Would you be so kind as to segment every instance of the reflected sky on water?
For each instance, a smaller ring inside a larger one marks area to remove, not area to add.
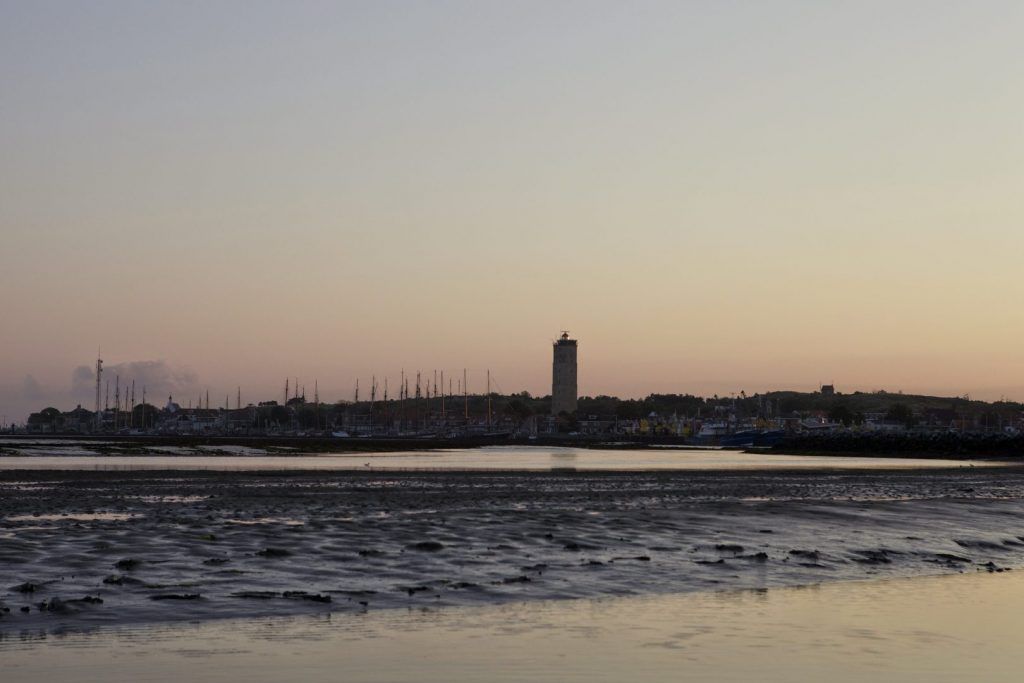
[[[539,471],[562,470],[660,470],[876,468],[922,468],[994,466],[1004,463],[987,461],[839,456],[801,456],[717,450],[669,449],[593,449],[509,446],[429,451],[405,451],[385,453],[347,453],[304,455],[210,455],[176,454],[164,449],[143,455],[70,455],[48,454],[44,449],[33,455],[13,455],[0,457],[0,470],[28,469],[191,470],[200,469],[223,470],[527,470]]]
[[[575,600],[427,610],[390,610],[332,616],[209,622],[198,625],[139,627],[45,636],[32,633],[10,634],[0,642],[5,681],[268,681],[577,681],[682,680],[751,681],[829,680],[837,683],[875,678],[890,681],[1019,680],[1019,632],[1024,623],[1024,576],[1006,573],[843,583],[798,588],[588,600]]]

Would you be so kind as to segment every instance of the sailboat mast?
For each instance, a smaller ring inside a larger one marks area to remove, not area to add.
[[[373,428],[373,412],[376,395],[376,380],[375,375],[371,375],[371,396],[370,400],[369,421],[370,433],[372,436]]]

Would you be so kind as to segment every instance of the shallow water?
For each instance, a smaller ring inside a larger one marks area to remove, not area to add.
[[[226,620],[194,625],[103,629],[89,633],[44,634],[25,632],[0,640],[0,664],[5,682],[16,683],[44,680],[54,682],[169,681],[355,681],[375,683],[406,681],[459,683],[465,681],[762,681],[827,680],[838,683],[875,679],[889,681],[1020,681],[1019,633],[1024,623],[1024,575],[1001,574],[843,583],[762,591],[731,591],[594,600],[554,601],[424,610],[386,610],[357,614],[281,619]]]
[[[415,470],[616,471],[701,470],[728,469],[818,469],[941,468],[1003,465],[999,462],[929,459],[834,456],[800,456],[720,450],[663,449],[607,450],[592,449],[510,446],[428,451],[409,451],[385,453],[347,453],[304,455],[169,455],[156,452],[146,455],[67,454],[45,448],[32,450],[31,454],[0,457],[0,470],[213,470],[236,471],[269,470]]]

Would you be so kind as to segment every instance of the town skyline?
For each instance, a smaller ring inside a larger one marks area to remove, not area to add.
[[[504,386],[538,393],[549,384],[545,343],[564,326],[582,338],[580,392],[633,396],[676,390],[704,394],[837,384],[849,388],[1024,398],[1024,321],[1013,304],[1024,297],[1017,256],[1024,250],[1020,121],[1024,92],[1015,86],[1024,8],[1012,2],[942,7],[869,3],[808,9],[804,3],[730,4],[715,8],[656,2],[643,12],[620,4],[420,7],[226,4],[213,8],[155,4],[43,6],[7,2],[0,27],[0,86],[5,94],[0,165],[0,298],[3,319],[0,412],[21,415],[40,401],[67,401],[78,366],[92,366],[92,349],[101,344],[111,363],[149,363],[188,389],[272,395],[282,377],[318,378],[327,395],[344,398],[355,378],[414,368],[490,369]]]
[[[150,405],[162,408],[170,396],[183,406],[204,403],[208,397],[211,408],[234,407],[239,396],[242,406],[272,401],[282,404],[286,385],[290,396],[302,395],[312,403],[315,391],[322,403],[353,402],[358,380],[361,401],[369,400],[373,379],[377,382],[376,399],[383,400],[385,380],[389,383],[389,398],[397,399],[403,371],[407,382],[414,386],[417,372],[421,373],[421,388],[424,394],[442,374],[446,379],[443,389],[446,393],[450,382],[454,396],[462,395],[462,377],[465,369],[470,396],[485,395],[489,371],[493,393],[510,396],[525,391],[536,398],[550,395],[552,387],[550,357],[546,354],[539,370],[547,377],[531,386],[521,386],[486,368],[417,369],[405,367],[390,373],[369,371],[359,376],[344,377],[332,382],[332,377],[323,373],[284,376],[275,389],[273,381],[208,384],[191,368],[162,361],[111,362],[104,358],[102,403],[113,406],[116,383],[120,382],[122,402],[134,381],[136,404],[141,403],[143,389]],[[635,400],[658,394],[689,395],[705,398],[763,394],[783,391],[816,392],[824,385],[836,385],[841,393],[876,392],[957,398],[962,397],[989,402],[1018,401],[1011,386],[977,391],[929,388],[927,384],[903,386],[876,384],[848,384],[829,376],[802,382],[769,382],[759,386],[750,383],[719,381],[681,381],[678,386],[666,381],[654,382],[654,388],[644,390],[642,386],[632,393],[600,390],[589,376],[588,343],[583,338],[578,392],[581,397],[607,396],[625,400]],[[26,375],[20,396],[9,398],[0,407],[7,424],[23,422],[29,414],[48,406],[63,409],[77,405],[93,411],[96,390],[95,359],[92,367],[83,364],[73,367],[65,387],[43,385],[32,375]],[[550,354],[550,346],[541,344],[540,353]]]

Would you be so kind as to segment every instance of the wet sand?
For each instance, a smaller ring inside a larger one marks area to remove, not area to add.
[[[1020,679],[1019,631],[1024,621],[1024,573],[832,583],[804,588],[711,592],[594,600],[552,601],[437,609],[385,610],[361,614],[219,621],[150,627],[117,627],[90,633],[44,634],[30,631],[0,639],[0,673],[9,683],[143,681],[158,683],[187,680],[269,682],[288,681],[422,682],[531,681],[815,681],[1016,681]]]
[[[0,471],[0,633],[64,633],[103,626],[298,614],[356,615],[398,608],[423,608],[803,585],[832,581],[955,573],[999,572],[1021,565],[1024,555],[1024,472],[1017,468],[961,468],[949,469],[818,471],[546,472],[422,472]]]

